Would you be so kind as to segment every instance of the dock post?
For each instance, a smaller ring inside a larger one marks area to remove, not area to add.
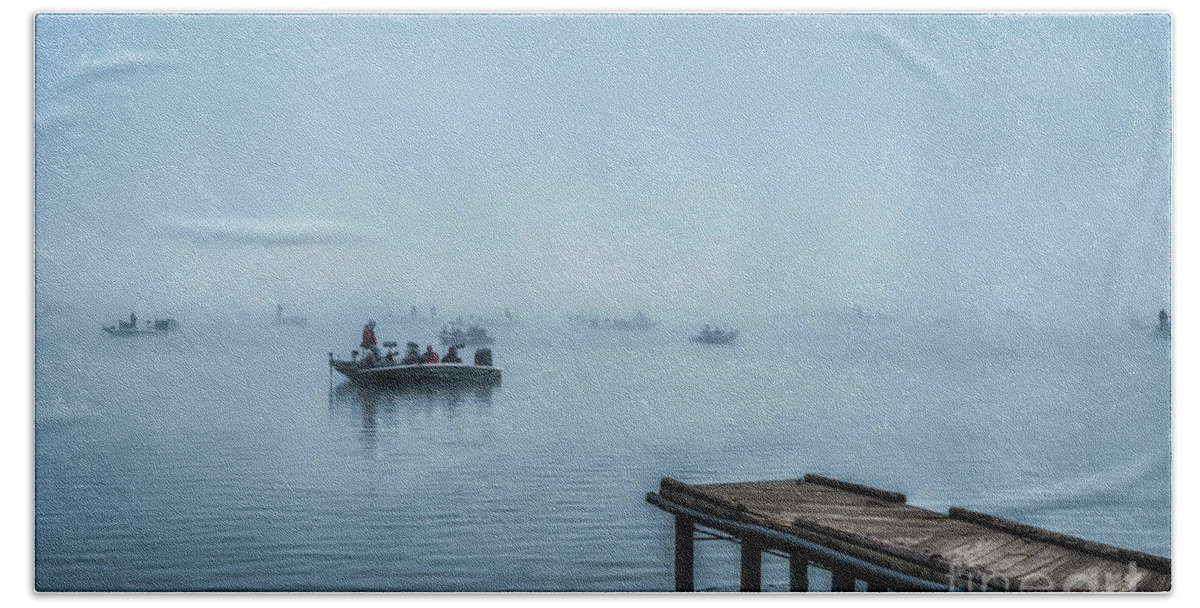
[[[676,516],[675,523],[675,587],[677,592],[689,592],[694,591],[694,544],[693,537],[694,525],[692,520],[683,516]]]
[[[789,559],[789,591],[796,592],[807,592],[809,589],[808,576],[808,561],[807,557],[804,553],[796,552],[791,552]]]
[[[836,592],[855,592],[855,578],[852,573],[846,570],[836,568],[831,570],[832,577],[831,586],[831,591]]]
[[[743,538],[741,544],[740,592],[761,592],[761,566],[762,546],[751,538]]]

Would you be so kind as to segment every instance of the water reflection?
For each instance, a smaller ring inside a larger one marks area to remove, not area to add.
[[[331,388],[329,401],[331,412],[346,414],[360,426],[364,437],[371,438],[381,429],[396,425],[399,420],[430,412],[440,412],[448,418],[456,418],[464,412],[480,415],[490,415],[494,388],[490,386],[470,386],[410,385],[384,388],[362,385],[347,381]]]

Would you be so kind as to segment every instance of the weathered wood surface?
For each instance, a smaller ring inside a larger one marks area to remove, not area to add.
[[[1019,591],[1169,591],[1171,584],[1171,563],[1169,559],[1073,537],[983,514],[956,508],[945,514],[906,504],[904,495],[808,474],[805,479],[692,485],[664,477],[659,494],[674,503],[722,518],[757,525],[812,541],[883,567],[931,581],[949,582],[961,588]]]

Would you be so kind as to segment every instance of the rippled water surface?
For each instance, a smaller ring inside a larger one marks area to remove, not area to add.
[[[527,320],[493,330],[504,383],[491,391],[372,392],[353,387],[328,374],[326,351],[348,351],[361,321],[316,322],[309,328],[275,328],[256,320],[187,322],[173,335],[139,339],[111,339],[99,331],[100,320],[42,311],[36,325],[36,584],[42,590],[668,590],[672,588],[672,518],[644,502],[663,475],[698,483],[787,478],[815,472],[905,492],[912,504],[938,509],[961,506],[1155,554],[1170,555],[1170,344],[1144,329],[1067,330],[1020,320],[981,327],[959,321],[860,320],[842,316],[788,319],[745,327],[734,347],[707,347],[686,342],[687,328],[666,323],[647,333],[606,333],[564,320]],[[736,546],[705,542],[697,549],[697,585],[709,589],[737,588]],[[381,322],[381,339],[433,341],[434,328]],[[768,556],[763,568],[768,587],[786,586],[786,564]]]

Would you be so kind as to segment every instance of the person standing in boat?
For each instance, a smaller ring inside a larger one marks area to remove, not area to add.
[[[366,349],[370,350],[376,359],[380,357],[376,338],[374,332],[374,328],[376,324],[374,320],[369,320],[363,329],[360,347]]]
[[[137,318],[135,313],[131,312],[129,326],[132,330],[137,328]]]
[[[450,345],[445,356],[441,361],[444,363],[462,363],[461,359],[457,353],[457,347],[453,345]]]

